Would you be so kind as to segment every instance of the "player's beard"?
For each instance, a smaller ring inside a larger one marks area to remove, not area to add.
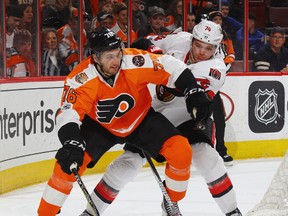
[[[103,73],[107,76],[109,77],[110,76],[116,75],[118,72],[120,68],[121,64],[120,65],[116,67],[117,66],[110,67],[107,69],[105,70],[103,67]]]
[[[106,78],[108,78],[117,74],[121,66],[122,62],[122,60],[121,60],[119,65],[115,65],[107,67],[107,69],[104,65],[103,62],[97,63],[96,66],[97,64],[97,69],[102,75],[103,76]]]

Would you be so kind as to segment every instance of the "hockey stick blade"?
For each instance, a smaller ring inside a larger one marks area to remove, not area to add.
[[[76,180],[84,195],[87,201],[91,207],[95,215],[96,216],[100,216],[99,212],[98,212],[97,208],[84,184],[84,183],[81,178],[77,170],[77,163],[73,163],[70,167],[71,172],[74,174]]]
[[[155,166],[152,161],[150,156],[147,153],[143,152],[147,160],[149,165],[156,180],[158,184],[167,203],[171,212],[175,212],[173,204],[164,185],[160,176]],[[168,216],[172,216],[174,215],[170,215]]]

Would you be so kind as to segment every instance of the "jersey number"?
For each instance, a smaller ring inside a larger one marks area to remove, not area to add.
[[[74,104],[76,102],[77,96],[75,91],[72,87],[71,89],[70,86],[66,85],[64,85],[64,89],[62,98],[62,102],[63,102],[67,101],[66,102]]]

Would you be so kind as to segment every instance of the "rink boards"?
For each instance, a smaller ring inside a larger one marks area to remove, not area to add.
[[[40,182],[46,181],[49,177],[52,171],[54,162],[54,156],[57,150],[61,145],[58,140],[56,132],[57,124],[55,118],[58,111],[62,92],[63,80],[55,79],[51,78],[46,80],[19,80],[19,82],[6,82],[0,84],[0,194],[22,187]],[[222,98],[224,102],[226,114],[226,128],[225,141],[231,155],[236,159],[240,159],[266,157],[279,157],[284,155],[288,146],[287,100],[286,96],[288,92],[288,76],[270,76],[261,74],[261,76],[228,76],[222,90]],[[88,171],[89,173],[103,172],[106,167],[117,155],[121,154],[122,146],[118,145],[109,151],[99,162],[96,167]]]

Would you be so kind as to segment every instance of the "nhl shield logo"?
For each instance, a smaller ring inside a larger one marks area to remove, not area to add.
[[[266,88],[263,92],[260,88],[257,93],[258,94],[255,94],[256,103],[255,106],[255,116],[258,121],[267,125],[270,123],[275,121],[279,114],[278,113],[277,98],[278,96],[273,89],[270,91],[269,92]]]

